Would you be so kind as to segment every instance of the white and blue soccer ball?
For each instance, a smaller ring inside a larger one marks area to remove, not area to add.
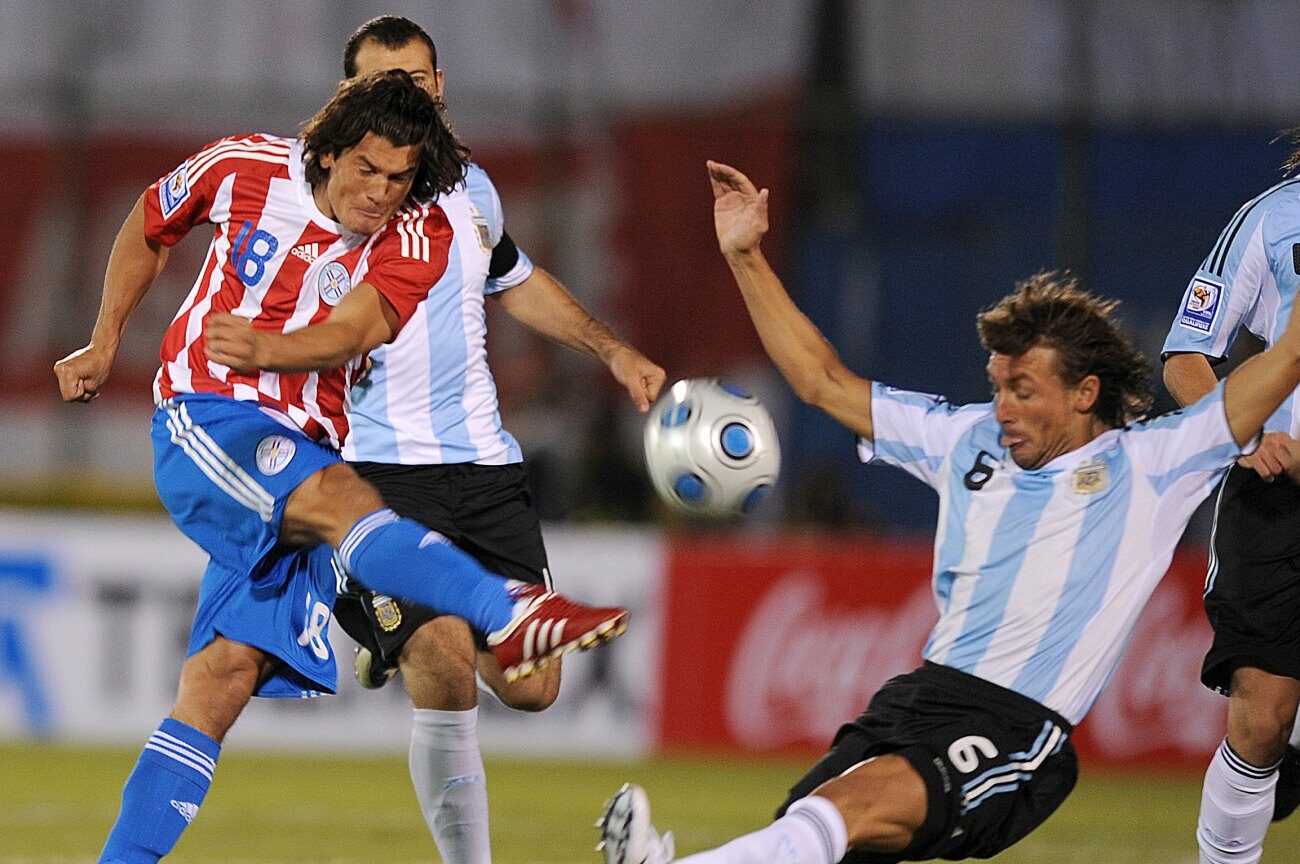
[[[779,445],[772,417],[758,399],[739,387],[714,379],[690,379],[678,381],[653,405],[647,420],[644,441],[648,474],[661,497],[675,508],[692,514],[723,517],[750,512],[765,496],[778,479],[780,464]]]

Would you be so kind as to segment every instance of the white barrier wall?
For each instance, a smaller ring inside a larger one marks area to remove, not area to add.
[[[42,736],[59,740],[133,744],[142,741],[171,707],[206,556],[163,517],[94,517],[0,511],[0,739]],[[551,568],[559,588],[586,601],[627,606],[633,614],[629,632],[607,649],[566,659],[562,694],[551,710],[530,716],[505,709],[489,695],[483,696],[480,731],[485,747],[495,751],[638,755],[650,745],[657,693],[663,548],[657,536],[647,532],[548,528],[546,532]],[[340,695],[307,700],[254,700],[227,740],[237,745],[312,748],[405,748],[411,711],[399,682],[373,693],[358,688],[351,675],[352,642],[334,625],[331,636],[340,669]]]

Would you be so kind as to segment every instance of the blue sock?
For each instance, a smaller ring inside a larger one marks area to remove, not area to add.
[[[153,864],[170,852],[184,830],[193,820],[208,790],[221,746],[203,733],[172,718],[166,718],[146,744],[123,790],[121,811],[99,858],[99,863]]]
[[[411,520],[399,518],[392,510],[383,509],[359,519],[340,545],[338,552],[345,569],[367,588],[378,593],[408,600],[463,619],[484,634],[503,628],[512,619],[515,600],[506,590],[506,579],[485,570],[475,559],[452,544],[441,534]]]

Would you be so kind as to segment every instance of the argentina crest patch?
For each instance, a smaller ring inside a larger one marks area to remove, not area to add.
[[[266,476],[273,476],[281,472],[292,460],[296,452],[296,444],[292,439],[281,435],[270,435],[260,441],[255,452],[255,459],[258,470]]]
[[[401,625],[402,617],[400,606],[390,597],[383,595],[374,595],[371,601],[377,623],[384,632],[391,632],[395,630]]]
[[[184,163],[177,168],[164,180],[159,189],[159,200],[161,213],[164,219],[170,218],[189,196],[190,192],[188,184],[188,163]]]
[[[1196,276],[1189,288],[1179,318],[1179,324],[1184,327],[1205,333],[1210,333],[1219,310],[1222,293],[1222,286]]]
[[[317,276],[317,288],[322,301],[332,307],[337,305],[350,291],[352,286],[350,273],[342,263],[336,261],[326,264]]]
[[[1071,489],[1075,494],[1088,496],[1104,492],[1110,485],[1110,470],[1109,461],[1104,454],[1100,454],[1090,460],[1082,464],[1073,472]]]
[[[477,208],[471,206],[471,220],[475,227],[478,240],[481,248],[485,254],[491,254],[492,250],[491,235],[491,231],[487,218],[480,213]]]

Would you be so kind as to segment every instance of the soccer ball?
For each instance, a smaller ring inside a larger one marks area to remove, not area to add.
[[[750,511],[764,497],[778,477],[780,458],[775,426],[769,414],[759,400],[738,387],[713,379],[689,379],[676,382],[653,406],[647,420],[644,441],[648,472],[660,496],[675,508],[693,514],[722,517]]]

